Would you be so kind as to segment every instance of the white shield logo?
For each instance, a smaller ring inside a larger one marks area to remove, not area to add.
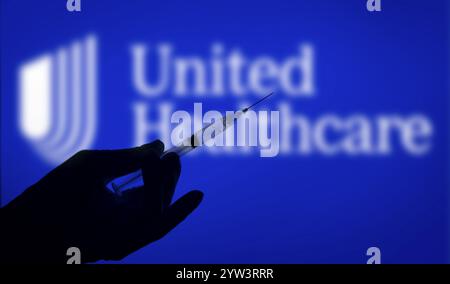
[[[66,159],[79,150],[90,147],[94,139],[97,125],[97,87],[96,83],[97,75],[97,56],[96,52],[97,46],[96,38],[91,35],[82,41],[76,41],[66,48],[60,48],[53,54],[45,54],[19,67],[19,124],[22,134],[27,138],[42,157],[47,161],[53,164],[58,164]]]

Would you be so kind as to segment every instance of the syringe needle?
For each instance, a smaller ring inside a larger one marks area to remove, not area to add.
[[[216,122],[209,124],[205,126],[200,130],[195,133],[189,138],[188,143],[183,143],[170,149],[166,151],[162,154],[163,156],[168,153],[174,152],[181,156],[191,151],[197,147],[197,139],[202,136],[204,131],[208,128],[214,125]],[[117,183],[111,181],[111,186],[115,193],[120,196],[122,191],[121,189],[130,184],[138,180],[142,177],[142,171],[136,171],[133,176],[129,177],[123,182]],[[240,115],[247,112],[251,108],[263,101],[269,97],[274,94],[274,91],[254,103],[248,107],[244,108],[240,113]],[[227,117],[222,117],[223,128],[224,132],[230,124],[237,120],[238,116],[233,115],[233,119],[229,121]],[[217,134],[214,131],[214,138]]]
[[[263,101],[275,93],[273,92],[269,94],[257,101],[248,107],[247,107],[242,110],[244,113],[248,111],[251,108]]]

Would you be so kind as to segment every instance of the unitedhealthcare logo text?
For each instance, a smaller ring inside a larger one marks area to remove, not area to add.
[[[261,55],[249,56],[238,47],[229,47],[222,43],[211,43],[208,53],[185,55],[182,47],[169,43],[150,43],[141,42],[130,44],[129,49],[122,54],[118,50],[116,55],[129,57],[131,73],[130,84],[137,95],[130,99],[133,135],[129,146],[139,145],[159,138],[169,147],[178,143],[178,136],[188,137],[206,124],[217,120],[223,113],[213,110],[203,113],[201,102],[211,99],[232,98],[235,102],[232,110],[241,109],[273,91],[277,92],[269,104],[272,111],[259,110],[242,116],[235,127],[227,130],[224,135],[214,135],[214,147],[206,147],[206,154],[249,155],[265,147],[266,153],[260,157],[320,155],[330,157],[338,155],[355,156],[390,156],[400,152],[413,156],[425,156],[432,150],[434,129],[432,121],[427,114],[419,112],[409,113],[381,113],[368,115],[360,111],[348,114],[328,112],[312,116],[297,111],[295,107],[305,100],[320,103],[321,97],[316,84],[316,57],[320,56],[311,43],[301,43],[292,46],[291,54],[283,58],[269,55],[263,51]],[[44,159],[53,164],[59,163],[80,149],[92,147],[97,129],[97,50],[98,40],[94,35],[90,35],[52,53],[44,54],[19,66],[19,125],[23,135]],[[187,109],[179,109],[176,104],[180,99],[191,97],[197,102]]]

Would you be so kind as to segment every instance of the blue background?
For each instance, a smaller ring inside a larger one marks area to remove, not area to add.
[[[257,154],[245,157],[199,155],[185,158],[177,196],[195,188],[205,192],[204,202],[189,218],[166,237],[127,257],[123,262],[132,263],[365,263],[367,247],[376,246],[382,250],[382,263],[448,263],[448,70],[448,18],[446,1],[382,0],[382,13],[367,13],[365,0],[255,1],[130,1],[82,0],[82,13],[70,13],[65,10],[66,1],[26,1],[2,0],[1,5],[1,171],[2,206],[50,170],[18,131],[16,73],[19,65],[42,53],[94,32],[99,38],[100,59],[99,87],[100,97],[99,126],[94,148],[118,148],[131,146],[133,134],[131,102],[140,100],[131,82],[131,68],[130,43],[141,42],[151,45],[162,42],[170,42],[182,53],[208,56],[211,43],[221,41],[226,48],[239,47],[248,57],[269,54],[280,60],[297,52],[298,43],[312,42],[316,55],[316,98],[309,100],[296,99],[288,101],[295,112],[315,117],[327,111],[344,115],[361,112],[371,116],[382,113],[424,113],[434,121],[433,152],[421,158],[413,158],[399,151],[388,157],[304,156],[294,155],[262,160]],[[230,95],[219,99],[207,99],[208,107],[227,110],[235,107],[236,99]],[[170,94],[165,94],[164,99],[173,101],[178,108],[192,106],[193,97],[177,100]],[[267,104],[269,108],[285,97],[281,95]]]

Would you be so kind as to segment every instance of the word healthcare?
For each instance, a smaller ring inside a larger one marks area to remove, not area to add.
[[[237,127],[231,127],[222,134],[213,137],[216,133],[209,133],[210,137],[202,139],[213,141],[206,146],[208,152],[219,153],[247,153],[251,152],[251,146],[259,146],[263,148],[259,154],[263,157],[273,157],[279,154],[299,154],[303,155],[318,154],[329,156],[334,155],[389,155],[400,149],[406,153],[415,156],[426,155],[432,149],[433,124],[427,117],[419,113],[414,113],[409,115],[391,114],[381,114],[374,117],[368,117],[362,114],[353,114],[345,116],[332,113],[327,113],[313,119],[301,114],[294,114],[290,105],[286,103],[280,103],[275,111],[258,111],[249,111],[237,120]],[[212,123],[222,118],[222,114],[217,111],[208,111],[203,115],[201,103],[195,103],[193,116],[183,110],[174,111],[173,104],[168,102],[159,104],[157,112],[159,117],[157,121],[150,121],[151,113],[149,104],[139,102],[134,104],[135,128],[135,144],[139,145],[158,137],[165,143],[170,141],[172,145],[178,145],[191,135],[201,129],[203,124]]]

